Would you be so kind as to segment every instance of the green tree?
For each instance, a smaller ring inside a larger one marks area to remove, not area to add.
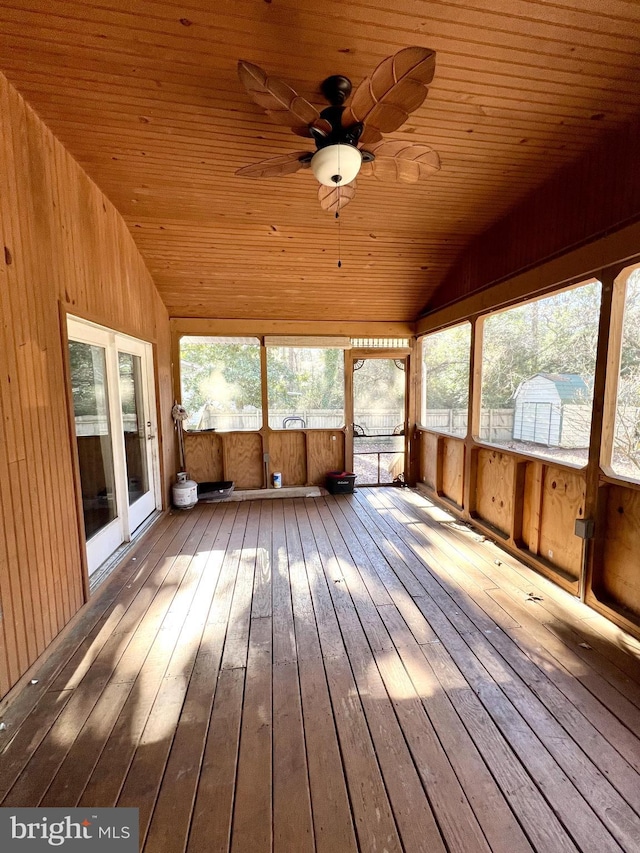
[[[515,393],[522,382],[538,373],[573,373],[582,376],[589,385],[592,380],[595,366],[601,287],[598,281],[590,284],[526,304],[489,317],[484,324],[482,365],[482,403],[485,408],[508,408],[512,406]]]

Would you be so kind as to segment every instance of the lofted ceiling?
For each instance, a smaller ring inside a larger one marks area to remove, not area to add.
[[[465,245],[558,169],[637,116],[640,106],[640,4],[631,0],[367,0],[358,3],[341,0],[99,0],[0,0],[0,68],[122,213],[172,316],[336,320],[414,320]],[[389,183],[361,176],[355,199],[343,210],[339,225],[317,202],[317,185],[308,169],[282,178],[254,180],[233,175],[243,165],[314,145],[273,122],[251,100],[237,78],[237,59],[248,60],[283,79],[322,110],[319,83],[330,74],[344,73],[357,85],[382,59],[408,45],[426,46],[437,52],[436,74],[426,101],[392,137],[427,144],[440,152],[442,171],[420,184]]]

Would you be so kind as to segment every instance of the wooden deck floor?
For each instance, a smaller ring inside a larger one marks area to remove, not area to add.
[[[363,489],[350,497],[214,504],[164,518],[89,605],[40,670],[37,684],[28,685],[3,714],[8,729],[0,735],[0,800],[4,806],[137,806],[145,853],[217,853],[396,851],[599,853],[640,850],[640,645],[412,491]]]

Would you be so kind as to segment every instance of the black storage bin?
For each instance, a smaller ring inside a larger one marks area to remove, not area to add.
[[[224,499],[230,496],[234,489],[234,482],[230,481],[220,481],[216,482],[209,482],[199,483],[197,488],[198,498],[198,502],[212,502]]]
[[[332,494],[353,494],[356,475],[352,473],[334,471],[328,473],[326,477],[326,489]]]

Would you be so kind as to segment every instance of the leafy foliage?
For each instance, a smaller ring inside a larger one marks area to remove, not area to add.
[[[220,412],[233,413],[262,410],[260,343],[242,339],[238,342],[195,339],[182,338],[180,352],[181,360],[182,401],[190,415],[190,423],[195,425],[194,415],[205,405]],[[267,352],[268,395],[270,408],[294,413],[301,409],[344,409],[344,357],[341,349],[270,347]]]
[[[508,408],[513,406],[513,398],[520,384],[538,373],[571,373],[580,375],[590,386],[594,375],[600,304],[601,285],[598,281],[504,311],[488,318],[484,323],[482,369],[482,406],[488,408]]]
[[[293,414],[297,411],[312,409],[335,409],[342,410],[344,406],[344,355],[341,349],[278,347],[270,347],[267,351],[267,379],[269,407],[274,410],[289,411]]]
[[[192,342],[187,338],[183,338],[180,346],[182,391],[182,403],[192,417],[206,402],[231,411],[242,411],[246,406],[261,409],[260,353],[259,343],[242,343]]]
[[[466,408],[468,403],[470,349],[470,324],[465,323],[425,337],[423,352],[423,397],[427,409],[451,409]]]

